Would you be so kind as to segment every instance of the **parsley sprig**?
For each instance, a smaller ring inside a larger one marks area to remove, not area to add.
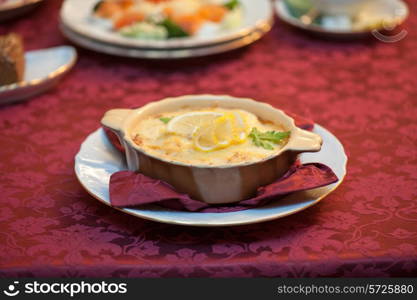
[[[159,120],[166,124],[169,123],[170,120],[172,120],[172,117],[163,117],[159,118]]]
[[[227,9],[232,10],[236,8],[240,4],[238,0],[231,0],[224,4],[224,5]]]
[[[274,149],[274,145],[279,144],[280,144],[286,139],[290,136],[290,131],[284,132],[270,131],[264,132],[260,132],[255,126],[251,131],[249,135],[249,136],[252,140],[252,141],[257,147],[261,147],[268,150],[272,150]]]

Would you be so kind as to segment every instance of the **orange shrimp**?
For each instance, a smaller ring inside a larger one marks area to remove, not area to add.
[[[216,22],[221,22],[223,18],[227,11],[227,10],[224,6],[208,4],[201,7],[198,12],[201,17],[202,18],[209,21]]]
[[[164,15],[169,18],[172,18],[174,14],[173,9],[170,7],[164,7],[163,10]]]
[[[96,12],[96,13],[99,17],[106,18],[112,18],[118,14],[130,8],[134,4],[133,0],[118,0],[114,1],[108,0],[107,1],[103,1],[99,6]]]
[[[119,29],[126,26],[131,25],[137,22],[143,21],[144,19],[144,15],[138,12],[127,12],[122,15],[114,22],[114,26],[112,26],[116,29]]]
[[[111,18],[122,11],[123,10],[118,4],[118,3],[110,1],[105,1],[101,3],[96,12],[96,15],[103,18]]]
[[[183,16],[178,16],[174,18],[174,22],[175,22],[185,31],[190,34],[193,34],[197,32],[200,28],[204,20],[198,15],[181,15]]]
[[[163,2],[168,2],[172,0],[146,0],[149,2],[158,3],[156,4]]]
[[[119,6],[123,9],[127,9],[134,5],[134,1],[132,0],[119,0],[118,3]]]

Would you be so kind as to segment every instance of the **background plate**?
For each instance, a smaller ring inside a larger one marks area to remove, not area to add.
[[[67,0],[62,4],[61,15],[61,22],[68,28],[74,32],[90,39],[104,43],[127,47],[164,49],[171,48],[185,48],[206,46],[212,44],[221,43],[239,38],[246,35],[255,30],[262,28],[267,24],[273,22],[273,8],[270,0],[240,0],[244,10],[243,24],[239,27],[233,30],[223,32],[213,37],[205,37],[201,36],[197,37],[182,38],[165,40],[146,40],[127,38],[109,30],[92,21],[91,16],[92,9],[99,0]]]
[[[305,31],[319,35],[324,37],[347,38],[358,38],[368,36],[377,29],[369,30],[344,30],[330,29],[318,24],[313,24],[307,25],[302,22],[291,14],[283,0],[275,0],[275,10],[278,17],[284,22],[290,25],[298,28]],[[398,25],[402,24],[407,18],[409,14],[409,10],[407,4],[401,0],[397,0],[389,4],[392,5],[396,5],[396,11],[400,13],[397,17],[399,23]],[[393,9],[389,5],[386,9],[389,11]],[[379,29],[383,31],[383,28]]]
[[[6,1],[5,3],[1,4],[0,5],[0,22],[7,21],[16,17],[18,17],[28,12],[34,8],[44,0],[17,0],[15,1]]]
[[[29,51],[25,53],[25,72],[24,81],[2,86],[0,88],[0,104],[9,103],[26,99],[41,93],[54,86],[74,65],[77,59],[77,53],[74,47],[66,46],[60,46],[51,48]]]
[[[151,49],[124,47],[95,41],[78,34],[65,26],[64,24],[61,24],[61,31],[69,40],[85,48],[102,53],[126,57],[152,59],[174,59],[206,56],[226,52],[246,46],[260,39],[270,29],[273,23],[265,25],[262,30],[256,30],[241,38],[228,42],[217,44],[211,46],[176,49]]]
[[[152,205],[140,208],[130,209],[118,209],[124,212],[138,217],[166,223],[195,226],[227,226],[248,224],[261,222],[279,218],[298,212],[317,203],[340,185],[346,173],[347,156],[341,143],[336,137],[324,128],[316,124],[313,131],[323,137],[323,146],[321,152],[301,154],[300,158],[303,163],[312,162],[319,162],[325,164],[331,168],[339,178],[338,182],[325,187],[294,193],[284,198],[262,207],[235,212],[219,213],[207,213],[176,211]],[[110,206],[109,195],[109,180],[112,173],[126,169],[124,158],[110,143],[101,128],[89,136],[82,144],[80,150],[75,159],[75,174],[82,185],[92,196]]]

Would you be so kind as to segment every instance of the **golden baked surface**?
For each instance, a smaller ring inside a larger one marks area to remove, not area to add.
[[[219,166],[260,161],[277,153],[286,143],[289,138],[284,138],[277,143],[268,142],[264,144],[254,137],[254,133],[269,133],[273,132],[278,134],[287,133],[281,125],[261,120],[253,114],[243,110],[214,107],[196,109],[186,109],[153,115],[139,121],[131,132],[131,138],[136,144],[148,153],[154,156],[171,161],[194,165],[202,165]]]

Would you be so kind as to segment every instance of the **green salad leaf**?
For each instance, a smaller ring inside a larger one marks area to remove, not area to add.
[[[257,147],[261,147],[268,150],[272,150],[274,149],[274,145],[282,143],[282,142],[290,136],[290,131],[284,132],[273,131],[261,132],[255,127],[251,129],[249,136],[252,140],[252,141]]]
[[[227,9],[232,10],[236,8],[238,5],[239,7],[240,2],[239,4],[239,0],[231,0],[224,4],[224,5]]]
[[[159,25],[164,26],[168,33],[168,38],[182,37],[186,37],[190,35],[185,31],[177,24],[170,19],[167,18],[163,20]]]
[[[98,12],[97,11],[104,2],[105,1],[101,1],[97,2],[94,6],[93,9],[94,12]]]
[[[314,2],[311,0],[283,0],[284,3],[289,12],[293,17],[298,18],[299,18],[304,15],[309,13],[314,7]],[[313,20],[313,24],[320,24],[322,19],[322,15],[321,14]]]

